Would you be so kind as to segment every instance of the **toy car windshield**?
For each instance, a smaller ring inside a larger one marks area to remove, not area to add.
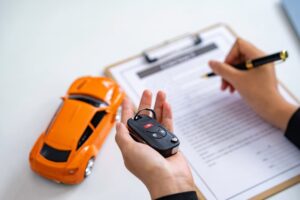
[[[94,98],[89,96],[83,95],[70,95],[69,98],[70,99],[81,101],[91,105],[95,107],[107,107],[108,105],[107,103],[99,99]]]

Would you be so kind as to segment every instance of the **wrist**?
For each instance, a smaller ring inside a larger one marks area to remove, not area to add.
[[[158,181],[151,184],[146,185],[150,193],[152,199],[156,199],[161,197],[173,194],[191,191],[195,191],[195,186],[192,180],[189,180],[185,177],[176,177],[172,176],[167,178],[162,178]]]
[[[264,119],[273,125],[279,128],[284,131],[286,130],[289,120],[293,114],[297,109],[296,105],[291,104],[284,99],[281,95],[276,87],[265,90],[260,90],[263,92],[257,93],[250,93],[253,95],[242,95],[244,98],[248,103],[254,110],[257,113]]]
[[[284,131],[286,130],[288,123],[291,117],[297,109],[298,108],[294,105],[288,102],[277,92],[277,94],[271,99],[274,99],[270,103],[268,107],[269,112],[268,113],[270,121],[273,125],[279,128]]]

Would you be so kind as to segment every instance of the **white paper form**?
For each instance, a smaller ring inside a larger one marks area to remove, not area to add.
[[[142,92],[146,88],[153,91],[164,90],[173,109],[174,117],[175,133],[181,141],[180,149],[187,158],[192,168],[196,184],[207,199],[248,199],[293,177],[300,174],[300,151],[284,137],[282,132],[261,119],[243,102],[238,94],[233,95],[220,91],[220,78],[201,79],[200,75],[211,71],[207,64],[210,59],[223,60],[232,46],[235,40],[234,36],[224,27],[220,27],[202,34],[203,43],[185,50],[176,54],[162,59],[150,65],[145,63],[143,58],[138,58],[122,66],[112,69],[113,75],[137,106]],[[292,98],[281,88],[284,96],[292,102]]]

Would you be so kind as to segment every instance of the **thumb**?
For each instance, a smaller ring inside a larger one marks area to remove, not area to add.
[[[239,71],[232,66],[228,64],[216,61],[209,61],[209,65],[213,71],[215,73],[219,75],[227,81],[230,82],[234,81],[233,80],[236,76],[238,72]]]
[[[129,134],[129,132],[128,130],[123,123],[119,122],[117,122],[116,125],[116,133],[115,138],[116,142],[121,150],[123,153],[123,151],[128,145],[134,141]]]

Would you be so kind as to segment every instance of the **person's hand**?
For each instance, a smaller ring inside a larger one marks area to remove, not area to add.
[[[277,88],[277,81],[274,69],[274,64],[267,64],[261,67],[246,71],[236,70],[232,65],[247,61],[248,60],[264,56],[266,54],[245,40],[238,38],[235,44],[225,60],[225,63],[214,61],[210,61],[209,64],[214,72],[222,77],[221,90],[229,89],[232,94],[236,89],[245,101],[263,118],[283,130],[286,129],[289,119],[296,110],[296,107],[286,102],[280,94]]]
[[[190,169],[186,160],[180,151],[171,157],[165,158],[152,148],[145,144],[137,142],[129,135],[129,132],[125,125],[128,119],[134,117],[134,110],[130,101],[126,97],[122,105],[122,113],[121,122],[117,124],[116,129],[117,131],[115,139],[122,153],[125,165],[129,171],[133,173],[137,177],[145,184],[150,193],[152,199],[154,199],[171,194],[188,191],[194,191],[195,189],[193,180]],[[157,120],[170,131],[173,132],[172,115],[171,107],[166,101],[166,95],[162,91],[158,92],[154,108],[157,116]],[[144,90],[138,110],[151,107],[152,95],[150,91]]]

